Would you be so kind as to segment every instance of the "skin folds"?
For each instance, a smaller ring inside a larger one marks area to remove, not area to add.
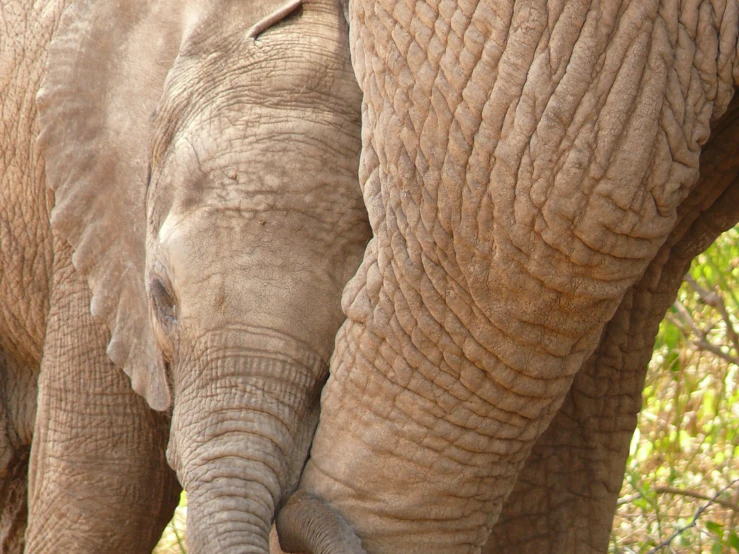
[[[353,64],[363,93],[363,147],[360,177],[374,235],[359,271],[345,289],[342,304],[348,319],[339,332],[328,383],[323,391],[321,419],[300,487],[302,493],[321,500],[355,530],[366,552],[479,552],[492,532],[489,552],[604,552],[647,361],[659,319],[671,302],[690,259],[739,218],[736,207],[735,133],[707,144],[711,131],[719,133],[737,81],[737,3],[619,2],[355,2],[349,5]],[[305,536],[300,530],[321,525],[296,506],[293,514],[283,510],[277,531]]]
[[[28,529],[24,538],[28,552],[149,552],[173,510],[179,488],[170,464],[189,496],[188,542],[190,552],[266,552],[272,519],[283,498],[296,488],[318,417],[319,395],[342,316],[339,303],[341,290],[358,265],[370,232],[356,174],[360,147],[360,93],[350,66],[347,26],[337,2],[165,1],[94,2],[82,0],[3,6],[1,23],[14,27],[0,66],[12,92],[2,114],[13,132],[2,135],[4,151],[15,149],[4,167],[2,216],[1,330],[4,371],[6,406],[28,397],[28,414],[8,419],[8,443],[18,439],[19,449],[3,451],[11,475],[19,474],[22,489],[31,438]],[[16,551],[22,541],[26,507],[7,500],[0,522],[15,519]],[[37,284],[35,292],[18,285],[19,275]],[[12,500],[25,497],[5,488],[0,494]]]

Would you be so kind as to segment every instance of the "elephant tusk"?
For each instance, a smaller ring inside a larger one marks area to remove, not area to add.
[[[290,0],[288,3],[272,13],[263,18],[250,28],[247,33],[247,37],[256,40],[258,36],[266,30],[289,16],[303,4],[303,0]]]

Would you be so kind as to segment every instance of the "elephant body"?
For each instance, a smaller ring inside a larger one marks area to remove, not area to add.
[[[351,0],[349,7],[353,65],[363,94],[363,144],[360,179],[374,235],[358,272],[344,291],[342,305],[348,319],[338,333],[319,424],[298,493],[278,515],[278,532],[286,550],[320,552],[604,552],[640,403],[641,388],[659,322],[674,297],[692,258],[739,220],[739,103],[731,98],[739,81],[739,9],[737,3],[649,1],[561,2]]]
[[[3,481],[0,502],[1,552],[42,551],[68,551],[84,545],[91,549],[106,547],[120,552],[152,550],[177,501],[178,485],[165,461],[168,419],[151,411],[144,400],[132,392],[128,378],[115,368],[105,354],[107,335],[104,325],[93,321],[89,313],[90,293],[83,279],[72,268],[70,246],[53,233],[49,222],[55,195],[46,185],[44,161],[36,140],[39,130],[35,97],[44,77],[49,45],[67,2],[11,2],[0,5],[0,17],[4,30],[0,39],[0,103],[2,110],[0,177],[0,369],[2,373],[2,432],[0,437]],[[26,541],[27,519],[30,523]]]
[[[346,24],[337,1],[226,1],[208,2],[53,0],[30,2],[11,0],[0,5],[0,150],[0,368],[2,372],[0,531],[2,552],[150,552],[176,505],[181,482],[189,493],[188,538],[190,552],[265,552],[275,509],[296,486],[317,420],[319,393],[325,379],[336,330],[341,323],[340,292],[357,267],[370,233],[356,174],[360,145],[359,90],[351,72]]]
[[[178,485],[166,459],[188,491],[191,552],[265,552],[274,513],[284,550],[312,552],[604,552],[654,338],[691,259],[739,219],[739,102],[733,95],[739,81],[738,2],[552,2],[351,0],[348,32],[338,1],[170,0],[113,2],[53,0],[3,3],[1,46],[0,359],[3,371],[0,465],[4,549],[22,548],[28,469],[28,552],[149,550],[174,505]],[[302,469],[318,416],[318,399],[340,322],[339,293],[358,265],[341,298],[347,320],[339,330],[310,459]],[[172,411],[172,421],[146,407]]]

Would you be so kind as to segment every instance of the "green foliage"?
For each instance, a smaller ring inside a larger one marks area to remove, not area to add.
[[[726,233],[694,261],[673,305],[661,324],[643,394],[643,407],[632,443],[609,552],[614,554],[663,552],[710,553],[739,553],[739,338],[739,226]]]
[[[181,492],[179,505],[176,509],[173,518],[165,529],[159,542],[152,554],[186,554],[185,531],[186,526],[187,504],[187,500],[186,491]]]

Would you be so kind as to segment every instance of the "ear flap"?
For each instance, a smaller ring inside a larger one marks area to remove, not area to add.
[[[144,282],[146,221],[144,204],[147,183],[150,136],[153,118],[168,70],[172,65],[180,44],[180,25],[176,14],[159,3],[136,0],[121,2],[79,0],[68,9],[50,46],[48,72],[37,98],[41,127],[40,144],[45,156],[47,182],[56,192],[56,203],[52,215],[52,227],[73,246],[73,266],[87,278],[93,294],[91,309],[93,315],[105,321],[112,333],[107,352],[111,359],[130,376],[134,390],[144,396],[153,409],[167,409],[171,402],[165,371],[157,349],[148,314],[146,286]]]
[[[186,50],[189,35],[196,34],[200,25],[207,31],[229,27],[242,29],[251,39],[296,11],[303,0],[227,0],[189,5],[186,1],[127,0],[123,1],[75,0],[65,13],[50,46],[47,75],[37,97],[41,133],[38,140],[45,157],[47,183],[57,192],[51,226],[74,247],[73,265],[87,279],[93,294],[91,313],[106,322],[112,334],[107,355],[130,376],[134,390],[145,397],[152,409],[166,410],[172,402],[166,376],[151,326],[145,281],[146,209],[145,205],[150,144],[155,115],[165,87],[165,81],[182,46]]]

